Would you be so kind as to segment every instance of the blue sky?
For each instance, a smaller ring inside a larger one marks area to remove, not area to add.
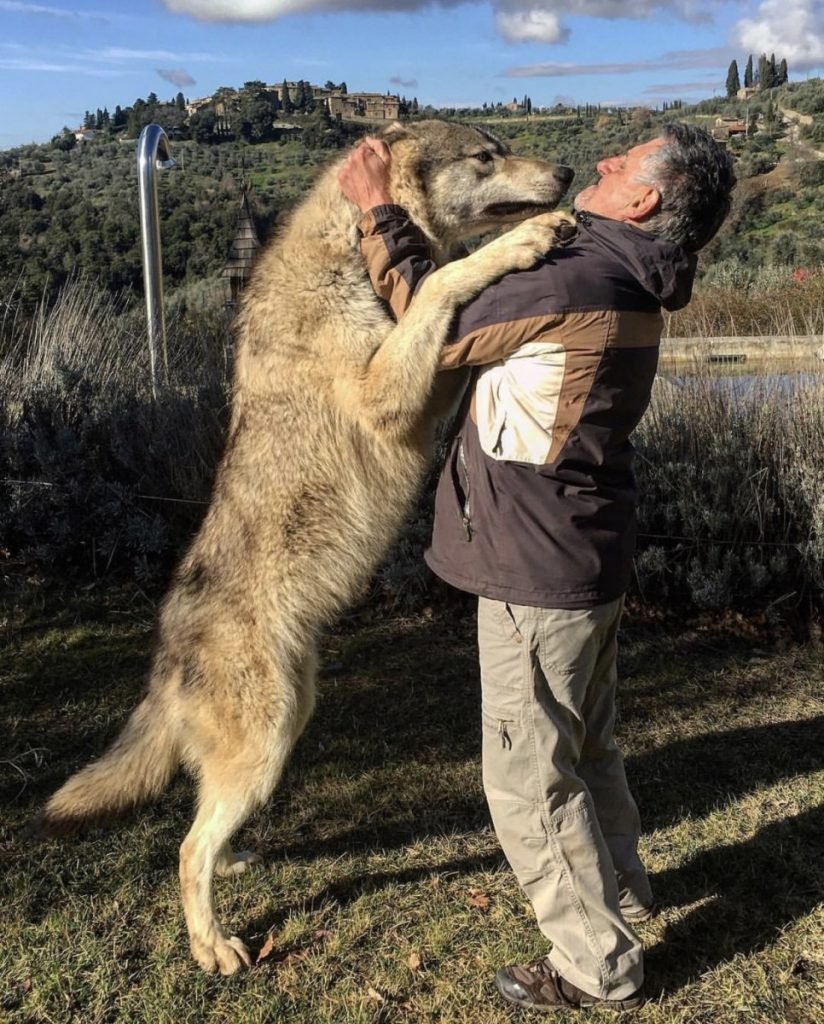
[[[152,91],[169,98],[181,89],[189,99],[208,95],[221,85],[237,86],[254,79],[346,80],[350,90],[393,91],[436,105],[482,104],[529,94],[537,106],[566,101],[657,105],[672,98],[699,99],[722,91],[730,58],[738,58],[742,69],[747,53],[773,52],[788,59],[791,80],[820,72],[824,66],[824,0],[453,0],[118,0],[0,0],[0,148],[51,138],[63,125],[76,126],[87,109],[128,105]]]

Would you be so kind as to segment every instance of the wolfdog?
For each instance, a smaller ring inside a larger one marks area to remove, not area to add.
[[[203,969],[229,975],[252,962],[244,942],[226,932],[214,913],[212,874],[237,874],[260,860],[254,853],[232,851],[228,841],[255,808],[267,801],[313,708],[318,631],[357,597],[399,531],[427,467],[434,430],[430,404],[440,351],[456,308],[506,272],[528,268],[556,242],[573,233],[571,217],[558,213],[530,218],[467,257],[444,265],[425,280],[406,315],[396,325],[369,283],[359,251],[356,208],[340,195],[336,163],[326,171],[285,228],[261,254],[239,310],[232,410],[226,446],[204,523],[177,570],[160,612],[157,642],[146,693],[111,748],[65,783],[46,805],[36,823],[45,834],[60,835],[159,794],[181,762],[197,777],[197,817],[179,850],[182,898],[193,956]],[[567,168],[515,157],[494,137],[476,128],[434,121],[392,126],[383,136],[393,151],[391,190],[441,255],[456,241],[555,207],[573,176]]]

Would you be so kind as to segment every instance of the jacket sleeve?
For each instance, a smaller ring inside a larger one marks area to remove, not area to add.
[[[413,222],[404,208],[397,205],[381,205],[373,208],[362,217],[358,224],[361,235],[361,250],[374,291],[388,303],[396,319],[400,319],[409,307],[420,284],[437,269],[427,238]]]
[[[361,249],[375,293],[388,302],[397,321],[406,312],[422,282],[437,269],[427,238],[402,206],[388,204],[373,208],[362,217],[358,225],[361,235]],[[508,300],[509,294],[522,292],[524,283],[520,275],[510,274],[484,291],[474,300],[459,310],[454,317],[447,342],[442,351],[439,367],[444,370],[483,365],[499,361],[541,332],[541,318],[512,318],[506,314],[512,305]]]

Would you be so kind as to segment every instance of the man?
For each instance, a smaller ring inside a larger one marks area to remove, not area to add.
[[[730,158],[701,130],[673,123],[659,137],[597,164],[599,180],[575,197],[578,236],[530,271],[509,274],[462,310],[442,357],[442,368],[475,367],[470,401],[465,401],[438,488],[429,566],[444,580],[479,597],[478,624],[483,710],[483,781],[496,833],[553,949],[536,963],[503,967],[495,979],[501,995],[514,1004],[557,1010],[593,1007],[632,1010],[643,1004],[643,949],[631,926],[653,915],[653,894],[637,849],[641,824],[614,738],[617,632],[634,553],[636,490],[629,437],[649,404],[662,326],[661,307],[678,310],[690,300],[698,250],[716,233],[728,211],[735,179]],[[362,249],[374,287],[400,317],[421,280],[434,268],[425,238],[389,194],[390,150],[378,140],[367,140],[340,171],[341,190],[362,209]]]

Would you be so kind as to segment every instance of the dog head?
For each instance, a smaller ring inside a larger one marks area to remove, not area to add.
[[[383,132],[382,137],[392,150],[391,192],[395,201],[407,208],[413,218],[439,245],[447,245],[555,208],[569,187],[574,174],[570,168],[539,160],[514,157],[507,146],[486,130],[468,125],[433,120],[404,124],[396,123]]]

